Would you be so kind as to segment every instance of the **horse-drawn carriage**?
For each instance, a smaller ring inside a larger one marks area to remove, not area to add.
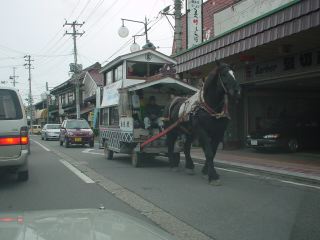
[[[152,156],[163,153],[168,154],[170,166],[173,170],[179,166],[180,158],[180,151],[184,150],[185,160],[185,167],[188,172],[193,173],[194,165],[190,153],[192,142],[196,136],[204,151],[206,160],[201,172],[208,176],[209,184],[219,184],[219,176],[215,169],[213,161],[219,144],[222,140],[230,118],[229,109],[229,100],[240,98],[240,86],[230,65],[217,61],[208,75],[201,89],[199,90],[183,82],[164,74],[157,74],[157,72],[171,72],[169,65],[176,63],[172,59],[151,49],[145,49],[134,53],[122,56],[111,62],[103,70],[106,82],[113,80],[104,89],[100,118],[102,122],[100,129],[100,144],[104,146],[106,159],[112,159],[115,152],[130,154],[133,166],[138,167],[145,156]],[[162,109],[166,106],[167,125],[165,129],[161,128],[160,123],[154,129],[149,129],[148,121],[144,121],[146,113],[144,110],[146,101],[151,96],[155,97]],[[180,97],[172,97],[173,94]],[[145,61],[140,61],[144,57]]]
[[[153,136],[158,134],[161,130],[161,125],[154,125],[147,129],[144,123],[146,115],[145,111],[146,105],[146,101],[151,98],[155,98],[160,109],[161,115],[165,105],[169,102],[173,95],[186,96],[196,93],[197,89],[185,83],[170,77],[164,77],[160,79],[147,81],[142,83],[135,84],[128,87],[122,87],[117,89],[118,92],[117,103],[112,105],[113,110],[112,119],[104,126],[100,127],[100,140],[103,144],[106,159],[112,159],[115,153],[131,154],[132,164],[135,167],[141,166],[141,161],[143,158],[148,159],[160,154],[166,154],[168,150],[166,143],[166,136],[163,136],[145,145],[141,145]],[[183,138],[176,141],[174,152],[178,153],[182,151],[182,145]],[[114,95],[114,89],[110,88],[104,92],[104,97],[111,99],[110,95]],[[118,114],[114,112],[116,110]],[[161,117],[159,120],[162,121]]]
[[[161,153],[167,153],[166,136],[160,138],[147,144],[142,144],[151,137],[158,134],[162,130],[161,126],[157,126],[151,125],[151,130],[145,125],[146,107],[148,100],[152,95],[155,98],[161,115],[164,108],[171,98],[172,94],[180,96],[188,96],[195,93],[197,89],[175,78],[175,73],[174,66],[176,62],[172,58],[151,49],[145,49],[140,51],[120,56],[107,64],[102,71],[105,78],[106,85],[103,89],[103,95],[100,110],[100,122],[99,126],[100,138],[100,146],[104,148],[105,156],[108,160],[113,158],[114,153],[121,153],[130,154],[133,166],[137,167],[140,165],[143,158],[150,158]],[[175,153],[182,151],[182,140],[180,139],[176,142]]]

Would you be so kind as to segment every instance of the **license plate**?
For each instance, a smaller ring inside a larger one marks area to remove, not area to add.
[[[82,140],[82,138],[75,138],[75,142],[81,142]]]
[[[251,145],[256,145],[254,146],[258,145],[258,141],[256,140],[251,140]]]

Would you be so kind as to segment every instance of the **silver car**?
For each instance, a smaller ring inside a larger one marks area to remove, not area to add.
[[[59,139],[60,132],[60,128],[61,124],[45,124],[41,131],[41,139],[46,141],[50,139]]]
[[[0,86],[0,91],[0,170],[9,170],[17,173],[19,181],[24,181],[28,180],[28,159],[29,139],[26,115],[22,100],[17,90],[13,88]]]
[[[91,240],[175,240],[177,239],[158,227],[145,222],[136,218],[120,212],[109,210],[87,209],[64,209],[62,210],[32,211],[28,212],[4,213],[0,213],[0,239],[3,240],[36,240],[50,240],[54,239],[69,240],[76,240],[80,239]]]

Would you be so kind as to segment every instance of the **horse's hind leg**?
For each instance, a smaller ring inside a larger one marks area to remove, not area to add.
[[[174,152],[174,145],[177,138],[177,133],[174,131],[173,131],[167,135],[167,140],[168,152],[169,164],[172,169],[177,169],[179,165],[179,160]]]
[[[194,164],[190,154],[191,147],[192,141],[192,136],[188,135],[186,137],[186,141],[184,145],[184,149],[185,159],[186,163],[185,164],[186,172],[189,174],[194,174]]]

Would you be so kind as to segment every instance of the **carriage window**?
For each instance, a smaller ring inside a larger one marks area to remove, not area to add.
[[[108,108],[104,108],[102,109],[101,110],[101,116],[100,114],[101,122],[100,120],[101,124],[101,125],[106,126],[108,125],[108,114],[109,116],[108,111],[109,113]]]
[[[149,76],[153,76],[158,74],[160,73],[160,69],[162,68],[164,64],[150,63],[149,66]]]
[[[119,120],[118,107],[110,107],[109,110],[109,125],[117,125],[119,124]]]
[[[130,78],[136,78],[136,77],[140,78],[147,77],[148,75],[148,68],[147,63],[143,62],[127,62],[127,77]]]

